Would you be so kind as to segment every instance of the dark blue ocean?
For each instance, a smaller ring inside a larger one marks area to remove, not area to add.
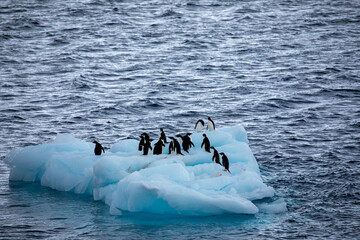
[[[254,0],[250,1],[186,0],[117,1],[113,0],[1,0],[0,6],[0,239],[269,239],[359,239],[360,232],[360,1],[332,0],[316,1]],[[9,182],[9,168],[4,162],[5,155],[12,149],[49,142],[59,133],[69,133],[85,141],[97,138],[107,149],[120,139],[135,138],[144,131],[156,135],[160,126],[170,134],[190,131],[198,119],[204,119],[210,115],[219,128],[243,124],[247,132],[251,148],[259,164],[264,182],[276,190],[276,198],[284,198],[289,211],[280,214],[228,215],[205,217],[167,216],[125,212],[123,216],[111,216],[107,205],[93,200],[90,196],[52,190],[37,183]]]

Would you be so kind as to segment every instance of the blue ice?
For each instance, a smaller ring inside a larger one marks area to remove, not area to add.
[[[268,212],[282,212],[286,210],[286,203],[282,200],[269,205],[255,205],[252,201],[272,197],[275,193],[274,189],[264,183],[261,177],[258,164],[249,146],[246,132],[243,125],[219,129],[206,133],[212,145],[220,152],[224,152],[229,158],[231,175],[220,165],[212,162],[212,154],[201,149],[202,133],[193,133],[191,137],[195,146],[182,156],[173,154],[151,155],[144,156],[138,150],[138,140],[128,139],[117,142],[104,154],[100,156],[94,156],[94,144],[77,139],[68,134],[58,135],[55,140],[49,143],[12,150],[7,156],[5,160],[11,169],[10,180],[17,181],[39,182],[44,186],[61,191],[68,191],[80,194],[88,194],[93,196],[94,200],[100,200],[109,205],[110,213],[114,215],[121,215],[123,211],[136,212],[145,212],[161,214],[200,215],[212,215],[229,213],[248,214],[254,214],[263,208]]]

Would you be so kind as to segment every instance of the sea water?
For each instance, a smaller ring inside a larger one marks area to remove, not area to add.
[[[0,6],[0,119],[1,123],[0,202],[0,237],[5,239],[44,238],[69,239],[127,238],[204,239],[267,239],[271,238],[304,239],[354,239],[358,237],[360,225],[359,210],[360,189],[359,158],[360,127],[359,26],[359,1],[326,1],[320,2],[286,1],[48,1],[1,1]],[[246,131],[250,148],[259,166],[259,173],[264,184],[274,189],[274,196],[252,201],[260,212],[253,214],[236,214],[230,213],[201,216],[122,211],[122,215],[113,215],[105,201],[95,201],[91,195],[56,190],[43,186],[38,182],[10,181],[10,167],[4,160],[11,150],[51,143],[60,134],[69,134],[88,144],[95,139],[102,143],[107,153],[116,143],[126,140],[138,140],[141,132],[147,132],[155,139],[161,126],[169,136],[193,131],[195,121],[212,117],[218,129],[242,125]],[[286,211],[272,211],[276,206],[286,203]]]

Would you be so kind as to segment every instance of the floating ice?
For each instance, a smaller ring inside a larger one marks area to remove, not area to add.
[[[10,180],[39,182],[43,185],[61,191],[69,191],[81,194],[91,194],[95,200],[101,200],[110,206],[110,214],[121,215],[122,211],[139,212],[147,212],[163,214],[208,215],[228,213],[253,214],[257,213],[260,209],[251,201],[274,196],[274,189],[264,184],[261,177],[258,165],[249,147],[245,129],[241,126],[235,126],[206,133],[212,145],[220,152],[225,152],[229,159],[231,174],[225,171],[221,165],[212,162],[212,153],[208,153],[201,149],[202,133],[195,133],[191,135],[195,147],[183,156],[165,154],[144,156],[138,150],[138,140],[122,140],[115,144],[104,154],[96,157],[93,152],[94,144],[78,140],[70,135],[58,135],[53,142],[36,146],[31,146],[11,151],[6,157],[6,161],[11,168]],[[287,207],[285,202],[276,204],[276,213]],[[272,206],[261,206],[259,206],[270,213]]]

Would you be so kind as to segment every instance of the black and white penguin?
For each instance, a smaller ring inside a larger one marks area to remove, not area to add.
[[[215,129],[215,124],[211,118],[209,116],[208,119],[208,123],[207,127],[208,131],[214,131]]]
[[[143,135],[141,135],[140,138],[141,138],[139,143],[138,150],[141,151],[142,151],[143,146],[145,143],[145,139]]]
[[[144,136],[145,141],[149,141],[150,142],[154,140],[150,138],[148,134],[144,132],[145,133],[140,134],[143,136]]]
[[[95,147],[94,151],[95,155],[101,155],[102,151],[105,153],[105,149],[103,148],[101,144],[96,141],[93,141],[94,144],[95,142]]]
[[[230,170],[229,169],[229,161],[226,155],[222,152],[220,154],[222,157],[222,166],[224,166],[225,170],[226,170],[231,174]]]
[[[204,139],[203,140],[202,145],[201,143],[201,148],[203,148],[206,150],[204,151],[210,152],[210,142],[206,135],[207,134],[203,134]]]
[[[162,139],[165,144],[167,143],[167,141],[165,133],[163,130],[163,128],[160,128],[159,138]]]
[[[220,161],[220,157],[218,151],[212,146],[211,145],[210,149],[213,149],[214,152],[213,153],[212,161],[214,161],[216,163],[221,165]]]
[[[169,146],[169,154],[171,154],[175,151],[174,146],[174,145],[173,141],[170,141]]]
[[[197,132],[201,132],[202,131],[205,124],[203,120],[202,121],[201,119],[197,121],[195,125],[195,131]]]
[[[144,132],[145,133],[140,134],[143,136],[144,136],[144,140],[145,140],[143,145],[142,146],[143,151],[143,155],[148,155],[149,149],[151,149],[152,151],[151,142],[152,141],[154,140],[150,138],[148,134]]]
[[[168,138],[172,139],[173,145],[174,150],[176,154],[184,155],[181,153],[181,149],[180,144],[174,137],[170,137]]]
[[[165,145],[162,139],[159,139],[158,142],[155,143],[154,146],[153,154],[155,155],[159,155],[162,154],[163,150],[163,149],[165,146]]]
[[[143,155],[148,155],[149,149],[152,150],[151,143],[151,141],[145,141],[144,145],[143,146]]]
[[[194,143],[192,141],[190,135],[193,133],[187,133],[186,135],[182,137],[183,143],[182,141],[183,150],[187,152],[188,152],[188,151],[192,146],[195,147]]]
[[[184,144],[183,143],[183,136],[179,134],[178,134],[175,136],[179,138],[180,145]]]

